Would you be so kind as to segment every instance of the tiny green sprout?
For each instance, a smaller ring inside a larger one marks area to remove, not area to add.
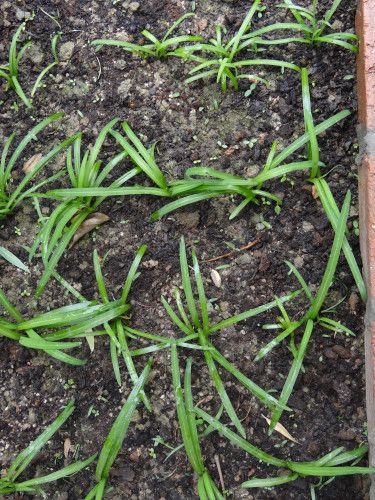
[[[40,494],[45,495],[41,487],[44,484],[51,483],[62,478],[66,478],[83,470],[91,464],[96,459],[96,454],[91,456],[83,461],[76,461],[69,465],[46,475],[39,475],[31,474],[31,479],[19,481],[19,477],[22,476],[32,461],[36,460],[40,451],[71,415],[75,408],[72,400],[49,426],[26,448],[17,455],[1,477],[0,480],[0,495],[9,495],[15,493]],[[55,463],[63,457],[60,451],[59,453],[54,455],[54,459]]]
[[[123,48],[126,51],[131,52],[143,58],[154,57],[158,59],[175,54],[173,50],[185,43],[190,42],[198,42],[202,40],[201,36],[184,35],[178,36],[171,36],[174,31],[187,19],[195,15],[192,11],[178,18],[165,33],[162,39],[159,39],[147,30],[142,31],[142,34],[149,43],[140,44],[136,44],[124,41],[109,39],[98,39],[91,42],[94,46],[114,46]]]
[[[202,79],[215,77],[223,92],[226,92],[229,84],[231,84],[235,90],[239,90],[239,83],[241,79],[245,79],[254,83],[263,83],[268,86],[268,81],[254,74],[247,73],[247,67],[258,66],[265,66],[278,67],[282,70],[288,68],[300,72],[299,66],[289,62],[271,59],[242,59],[237,57],[248,44],[244,42],[246,35],[254,16],[258,11],[260,0],[254,0],[252,5],[237,32],[230,38],[224,41],[226,30],[220,25],[216,25],[216,37],[209,40],[175,49],[171,54],[188,61],[193,61],[197,64],[189,73],[186,83],[192,83]],[[198,53],[202,55],[195,55]]]
[[[292,14],[294,18],[294,22],[283,22],[275,23],[247,33],[243,37],[243,47],[247,47],[255,52],[259,51],[259,46],[266,46],[279,45],[293,43],[303,43],[318,46],[325,43],[332,44],[351,51],[355,53],[358,51],[357,42],[358,38],[355,34],[347,32],[337,32],[333,31],[326,35],[327,28],[332,28],[331,20],[343,0],[333,0],[331,5],[326,11],[322,18],[318,20],[317,4],[317,0],[313,0],[310,7],[301,6],[296,4],[291,0],[284,0],[284,2],[277,5],[278,8],[285,9]],[[293,36],[288,36],[284,38],[264,38],[263,35],[270,34],[280,31],[285,31],[292,32]]]

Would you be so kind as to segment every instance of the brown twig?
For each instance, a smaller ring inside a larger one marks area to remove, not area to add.
[[[216,257],[211,258],[206,260],[205,262],[212,262],[226,258],[232,257],[234,255],[238,252],[247,250],[253,247],[260,242],[260,238],[255,240],[235,250]]]
[[[221,467],[219,456],[216,453],[214,456],[215,463],[217,467],[220,481],[223,493],[224,491],[225,493],[225,487],[224,480]]]

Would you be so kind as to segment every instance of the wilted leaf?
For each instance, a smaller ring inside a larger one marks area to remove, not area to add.
[[[278,423],[277,423],[275,427],[275,431],[276,431],[286,438],[293,442],[298,444],[298,442],[286,429],[282,424]],[[265,416],[263,415],[261,416],[267,421],[268,425],[270,424],[271,420]]]
[[[22,168],[23,172],[26,174],[30,172],[34,169],[37,164],[41,159],[43,155],[40,153],[33,155],[30,159],[25,162]]]
[[[215,286],[219,288],[221,287],[221,277],[217,270],[213,269],[212,271],[211,269],[211,278]]]
[[[109,217],[105,214],[97,212],[90,215],[80,226],[74,235],[71,243],[69,248],[72,248],[76,242],[80,239],[86,234],[91,231],[97,226],[102,224],[108,221]]]

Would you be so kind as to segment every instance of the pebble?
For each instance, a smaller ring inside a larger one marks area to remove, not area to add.
[[[340,345],[334,345],[332,348],[332,349],[340,358],[345,359],[349,359],[351,358],[351,354],[350,350]]]
[[[355,440],[356,435],[355,432],[350,429],[345,430],[344,428],[337,433],[337,438],[342,440],[349,441]]]
[[[199,225],[200,219],[200,215],[199,211],[195,211],[193,212],[181,212],[175,215],[176,221],[189,229],[193,229],[197,227]]]
[[[60,47],[59,52],[59,56],[60,60],[65,62],[66,61],[70,60],[73,54],[75,48],[75,44],[71,41],[70,41],[63,43]]]

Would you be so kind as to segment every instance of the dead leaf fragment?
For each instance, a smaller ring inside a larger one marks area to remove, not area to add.
[[[312,195],[314,199],[318,199],[319,197],[317,190],[314,184],[311,189]]]
[[[67,438],[64,440],[63,451],[65,458],[67,458],[72,448],[72,444],[70,438]]]
[[[102,224],[106,222],[110,219],[107,215],[99,212],[97,212],[92,214],[80,225],[78,229],[74,235],[70,245],[69,249],[73,247],[75,243],[81,239],[84,235],[91,231],[97,226]]]
[[[22,168],[23,172],[26,174],[30,173],[35,167],[41,159],[44,156],[40,153],[33,155],[30,159],[25,162]]]
[[[275,431],[276,431],[289,440],[293,442],[298,444],[298,442],[287,430],[282,424],[278,423],[277,423],[275,427]],[[263,415],[261,416],[267,421],[268,425],[271,423],[271,420],[265,416]]]
[[[218,271],[214,269],[212,270],[211,271],[211,278],[215,286],[219,288],[221,287],[221,283],[222,283],[221,277]]]

